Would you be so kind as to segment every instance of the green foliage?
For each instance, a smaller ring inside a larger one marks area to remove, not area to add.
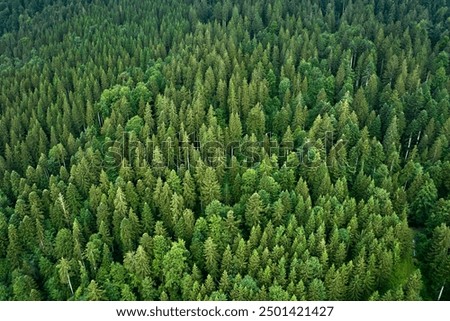
[[[443,1],[338,1],[327,6],[310,1],[141,1],[60,1],[38,0],[0,2],[0,273],[0,300],[435,300],[443,286],[442,301],[450,298],[449,228],[450,218],[450,138],[448,5]]]

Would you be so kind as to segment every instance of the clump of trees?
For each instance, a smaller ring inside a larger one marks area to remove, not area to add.
[[[436,300],[443,286],[442,299],[450,299],[450,63],[449,7],[446,1],[335,0],[330,2],[265,0],[212,2],[204,0],[151,2],[121,1],[67,1],[0,2],[0,34],[0,300]]]

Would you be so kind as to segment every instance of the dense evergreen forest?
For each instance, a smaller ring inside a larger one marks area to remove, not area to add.
[[[450,8],[447,0],[300,0],[251,0],[245,1],[177,0],[157,1],[107,0],[4,0],[0,4],[0,300],[436,300],[443,288],[441,300],[450,300]]]

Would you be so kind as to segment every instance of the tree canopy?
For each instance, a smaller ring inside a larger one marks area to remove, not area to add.
[[[443,285],[442,300],[450,300],[450,8],[447,1],[338,0],[326,1],[238,0],[212,1],[13,0],[0,2],[0,300],[436,300]]]

